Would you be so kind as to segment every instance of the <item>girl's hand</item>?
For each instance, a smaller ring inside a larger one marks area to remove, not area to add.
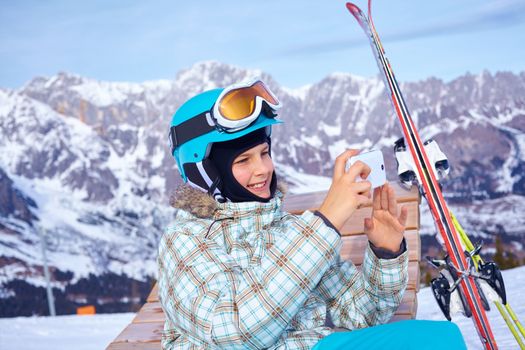
[[[359,182],[355,181],[358,176],[364,179],[368,176],[371,170],[366,164],[360,161],[356,162],[345,172],[346,163],[349,158],[359,153],[359,150],[347,150],[336,158],[332,183],[323,203],[318,211],[325,216],[339,231],[357,208],[368,202],[371,196],[370,190],[372,185],[367,181]]]
[[[401,212],[398,217],[397,203],[394,190],[390,185],[386,184],[375,189],[373,197],[373,209],[371,217],[364,220],[365,233],[368,237],[369,241],[377,247],[383,248],[396,253],[400,248],[404,232],[408,213],[406,207],[401,207]]]

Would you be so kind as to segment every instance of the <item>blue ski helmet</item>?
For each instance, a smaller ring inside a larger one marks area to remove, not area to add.
[[[213,163],[208,159],[213,143],[234,140],[258,129],[265,128],[267,135],[271,136],[271,126],[283,122],[276,119],[275,110],[271,108],[265,103],[261,102],[260,112],[250,124],[240,130],[230,131],[222,127],[211,117],[215,104],[223,92],[231,87],[226,87],[203,92],[186,101],[173,115],[170,127],[170,138],[172,155],[175,159],[182,179],[193,187],[208,193],[220,201],[225,201],[217,187],[220,181],[219,175]]]

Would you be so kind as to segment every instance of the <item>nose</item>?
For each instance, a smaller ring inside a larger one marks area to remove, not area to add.
[[[255,176],[259,176],[268,174],[270,172],[271,164],[272,166],[271,161],[269,161],[261,157],[257,157],[253,164],[253,172]]]

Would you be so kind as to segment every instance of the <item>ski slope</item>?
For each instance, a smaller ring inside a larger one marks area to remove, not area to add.
[[[133,312],[123,314],[107,314],[91,316],[75,316],[77,315],[50,317],[30,317],[4,318],[0,319],[0,350],[7,350],[67,350],[71,349],[80,350],[97,350],[104,349],[134,317]],[[514,269],[503,271],[509,301],[520,319],[525,322],[525,304],[521,300],[520,294],[525,293],[525,266]],[[517,344],[496,309],[488,313],[488,315],[500,350],[513,350],[518,348]],[[417,319],[444,320],[442,315],[431,293],[430,288],[422,288],[418,295],[418,308]],[[452,318],[459,325],[466,340],[469,349],[478,349],[482,348],[471,320],[459,316]]]

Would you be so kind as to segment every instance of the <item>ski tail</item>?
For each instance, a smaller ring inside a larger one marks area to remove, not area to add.
[[[525,350],[525,345],[520,337],[513,324],[511,319],[504,308],[499,302],[495,301],[495,304],[504,320],[507,325],[508,329],[510,330],[519,346],[521,350]]]

